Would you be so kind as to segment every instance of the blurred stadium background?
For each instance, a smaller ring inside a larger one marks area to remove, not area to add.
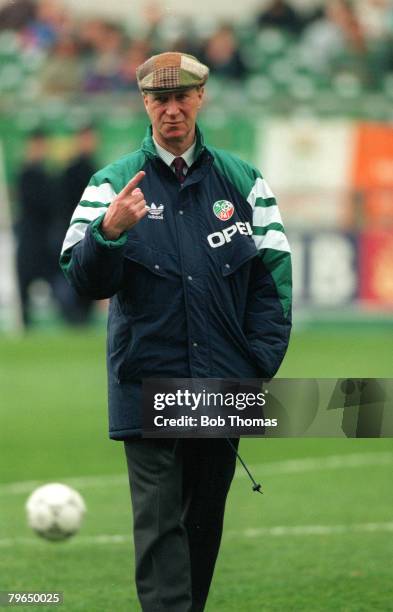
[[[55,180],[76,153],[75,133],[86,124],[94,124],[98,137],[96,163],[98,167],[138,146],[145,130],[146,122],[135,82],[135,69],[151,52],[182,48],[203,58],[211,67],[207,104],[201,120],[209,142],[229,149],[260,167],[277,194],[294,252],[295,322],[319,319],[368,318],[390,320],[393,302],[393,284],[391,270],[393,255],[393,7],[389,0],[360,0],[351,7],[347,2],[293,2],[290,9],[273,10],[268,2],[233,5],[230,16],[218,2],[213,11],[170,3],[136,3],[131,11],[127,2],[118,0],[110,8],[94,3],[58,2],[54,0],[0,2],[0,128],[2,148],[1,171],[1,256],[0,327],[15,325],[16,290],[11,279],[12,226],[17,229],[21,214],[17,181],[26,152],[26,137],[36,128],[47,130],[48,148],[44,162]],[[37,317],[48,318],[52,297],[41,282],[30,287]]]
[[[31,134],[44,133],[41,167],[56,196],[41,231],[50,239],[57,231],[70,204],[64,200],[65,175],[84,148],[97,168],[139,146],[147,125],[135,81],[135,67],[153,52],[181,49],[195,54],[211,66],[206,105],[200,120],[209,143],[228,149],[259,166],[277,195],[293,251],[295,304],[293,337],[279,376],[292,377],[392,377],[393,270],[393,4],[391,0],[259,2],[213,3],[150,2],[118,0],[108,3],[44,0],[0,1],[0,545],[0,589],[65,590],[67,610],[138,610],[134,589],[130,586],[129,505],[122,448],[106,440],[105,373],[104,355],[106,303],[99,303],[81,319],[67,317],[67,301],[58,277],[38,274],[29,287],[29,329],[24,329],[19,296],[16,257],[23,235],[22,173],[31,161]],[[242,450],[266,488],[265,498],[245,497],[246,483],[239,472],[234,484],[228,510],[227,529],[208,612],[300,611],[337,610],[352,612],[393,609],[391,567],[393,446],[391,440],[242,440]],[[49,546],[33,538],[24,524],[23,503],[33,487],[53,479],[75,484],[87,500],[89,510],[84,533],[62,547]],[[56,266],[58,245],[55,240],[47,252],[52,268]],[[95,137],[84,144],[79,135],[92,126]]]

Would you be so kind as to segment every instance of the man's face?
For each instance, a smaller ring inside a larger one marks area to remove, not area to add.
[[[186,143],[190,140],[191,145],[194,137],[196,118],[202,103],[204,92],[203,86],[199,88],[194,88],[179,92],[167,93],[153,93],[143,94],[144,102],[147,113],[151,121],[153,130],[153,135],[159,143]]]
[[[48,151],[48,143],[46,137],[34,137],[28,142],[27,153],[27,158],[32,161],[37,162],[44,161]]]

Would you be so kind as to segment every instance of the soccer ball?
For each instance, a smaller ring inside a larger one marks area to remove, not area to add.
[[[83,499],[77,491],[66,485],[58,483],[50,483],[35,489],[28,499],[26,503],[27,520],[30,527],[39,535],[48,540],[57,541],[66,539],[75,534],[79,529],[86,511],[86,507]]]

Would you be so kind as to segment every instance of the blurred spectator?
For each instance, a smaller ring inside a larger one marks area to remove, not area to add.
[[[356,5],[357,14],[366,36],[367,44],[369,75],[369,83],[374,87],[379,85],[385,74],[393,71],[393,0],[360,0]]]
[[[151,54],[151,50],[146,40],[136,40],[130,44],[122,55],[122,57],[119,74],[122,88],[128,91],[138,91],[138,87],[136,77],[136,68],[148,59]]]
[[[366,36],[369,41],[381,40],[393,36],[393,0],[358,0],[354,6],[358,17]]]
[[[346,0],[331,0],[325,7],[324,16],[306,28],[304,32],[302,47],[304,62],[318,72],[326,72],[332,68],[336,60],[342,58],[347,64],[347,69],[356,68],[356,60],[362,59],[366,49],[364,33],[350,2]]]
[[[17,271],[22,308],[23,320],[26,327],[30,324],[29,301],[29,289],[33,280],[44,279],[53,287],[54,278],[57,270],[57,262],[51,247],[51,232],[53,216],[53,208],[57,195],[54,181],[46,168],[46,163],[48,152],[48,142],[46,134],[40,130],[35,130],[28,139],[26,151],[26,160],[21,169],[17,181],[17,188],[19,207],[19,217],[17,221]]]
[[[103,21],[99,19],[90,19],[80,23],[78,29],[78,34],[79,48],[82,56],[87,57],[93,56],[96,49],[99,47],[100,41],[104,33],[105,26]]]
[[[151,40],[151,45],[156,53],[167,51],[178,51],[180,46],[184,45],[181,50],[183,51],[190,51],[193,42],[190,33],[190,20],[183,15],[169,12],[163,15],[152,33],[152,38],[148,37],[148,40]]]
[[[86,186],[97,169],[95,158],[98,145],[98,137],[95,129],[91,126],[85,126],[75,135],[75,152],[69,164],[65,167],[61,181],[64,198],[61,213],[58,218],[61,226],[60,231],[61,241],[63,239],[69,226],[70,220],[76,206],[80,200],[83,192]]]
[[[33,19],[22,32],[22,41],[25,47],[36,49],[49,49],[55,45],[61,33],[65,32],[70,23],[70,18],[60,0],[39,0],[36,9],[35,15]]]
[[[95,158],[98,144],[97,134],[93,126],[86,126],[76,134],[75,143],[75,154],[61,176],[60,182],[62,197],[61,206],[57,211],[53,232],[56,238],[56,251],[58,256],[73,213],[79,201],[86,186],[97,169]],[[87,323],[91,315],[94,302],[84,296],[79,296],[67,281],[58,268],[55,286],[55,291],[63,317],[70,324],[79,325]]]
[[[257,17],[257,22],[260,28],[267,27],[279,28],[293,34],[296,34],[301,31],[303,24],[301,16],[286,2],[283,0],[272,0],[266,9],[262,10]]]
[[[164,48],[165,51],[167,48],[171,51],[183,53],[187,53],[191,55],[198,56],[200,53],[201,46],[197,44],[197,42],[190,36],[184,33],[172,42],[170,46]]]
[[[337,1],[329,3],[328,14],[330,18],[341,30],[349,48],[356,52],[364,52],[366,48],[365,39],[365,33],[354,9],[352,2],[349,0],[335,0]]]
[[[30,91],[53,95],[65,95],[82,91],[93,94],[137,90],[135,79],[135,67],[144,61],[147,55],[170,50],[181,51],[203,56],[216,76],[232,79],[247,77],[244,56],[251,69],[262,67],[255,52],[264,33],[255,35],[254,24],[244,25],[240,49],[231,25],[217,26],[213,17],[197,18],[192,21],[155,0],[148,0],[143,9],[144,24],[137,33],[137,39],[132,41],[124,33],[122,24],[111,23],[98,18],[90,19],[80,23],[63,0],[9,0],[6,6],[0,9],[0,28],[14,28],[18,31],[14,46],[7,32],[1,35],[4,49],[11,46],[3,73],[6,91],[20,92],[19,86],[7,85],[7,77],[12,82],[15,63],[28,72]],[[269,0],[255,19],[261,28],[276,28],[291,35],[285,38],[293,68],[306,68],[321,74],[323,80],[345,72],[359,77],[365,84],[383,89],[386,75],[393,70],[393,0],[332,0],[322,3],[304,2],[302,10],[297,10],[290,0]],[[15,60],[12,54],[23,56],[20,62]],[[291,54],[291,44],[296,44],[295,53]]]
[[[152,1],[144,4],[142,10],[146,29],[144,34],[147,41],[151,41],[154,47],[158,36],[158,31],[161,23],[162,23],[164,14],[163,13],[162,6],[158,2]]]
[[[86,67],[83,86],[84,90],[88,92],[102,92],[119,89],[121,88],[120,73],[119,75],[122,54],[126,40],[121,26],[107,22],[95,22],[95,28],[94,35],[91,40],[93,53]]]
[[[64,95],[71,94],[81,89],[83,75],[78,46],[74,37],[67,34],[60,37],[55,46],[52,52],[47,58],[45,63],[41,71],[41,89],[42,93],[52,95]]]
[[[24,27],[35,18],[36,3],[32,0],[14,0],[9,2],[4,6],[0,8],[0,30],[7,29],[19,29]]]
[[[210,68],[212,74],[223,77],[234,79],[242,79],[246,74],[246,68],[241,56],[232,26],[228,25],[222,25],[207,42],[204,50],[202,54],[202,61],[205,61]]]

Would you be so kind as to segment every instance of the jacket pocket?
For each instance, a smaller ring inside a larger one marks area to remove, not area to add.
[[[221,256],[221,271],[224,278],[236,272],[244,265],[253,260],[255,256],[257,256],[258,252],[252,240],[247,240],[247,242],[231,246],[231,248],[223,252]]]
[[[143,243],[136,242],[128,243],[124,260],[122,301],[123,309],[132,314],[139,315],[143,313],[156,312],[170,303],[176,281],[176,259],[170,255],[159,251]]]

